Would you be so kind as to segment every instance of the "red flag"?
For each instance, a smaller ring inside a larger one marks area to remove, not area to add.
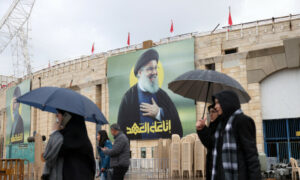
[[[50,68],[51,67],[50,60],[48,63],[48,68]]]
[[[92,55],[94,52],[94,43],[93,43],[91,51]]]
[[[228,24],[230,26],[232,26],[233,22],[232,21],[230,8],[229,6],[229,11]]]
[[[128,47],[130,44],[130,33],[128,31],[128,36],[127,43]]]
[[[173,21],[171,19],[171,25],[170,32],[173,33],[174,32]]]

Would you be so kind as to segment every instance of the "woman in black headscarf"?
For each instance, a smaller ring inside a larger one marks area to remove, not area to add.
[[[230,180],[234,179],[243,180],[256,180],[261,179],[260,168],[258,157],[258,153],[256,145],[256,129],[254,120],[246,115],[242,112],[240,102],[237,94],[232,91],[225,90],[214,95],[212,98],[215,105],[214,107],[218,114],[217,122],[212,137],[207,129],[200,126],[206,120],[199,120],[196,125],[198,131],[198,135],[204,139],[206,134],[206,141],[210,141],[211,160],[211,164],[208,171],[207,180],[211,179],[214,180]],[[205,129],[206,133],[203,133]]]
[[[60,156],[62,156],[64,160],[63,165],[63,180],[94,180],[95,174],[95,162],[92,145],[88,137],[87,131],[84,119],[83,117],[72,113],[68,113],[71,115],[71,119],[69,121],[61,131],[64,139],[63,144],[60,151]],[[65,114],[65,111],[60,113]]]
[[[206,120],[202,120],[201,124],[200,126],[202,127],[197,126],[197,132],[198,136],[202,143],[206,148],[207,149],[206,160],[206,179],[209,180],[211,179],[212,159],[212,151],[215,140],[214,138],[214,134],[216,131],[217,126],[220,121],[220,117],[218,116],[217,112],[214,107],[215,105],[216,104],[211,104],[213,105],[208,106],[208,110],[210,118],[210,122],[208,126],[206,126]]]

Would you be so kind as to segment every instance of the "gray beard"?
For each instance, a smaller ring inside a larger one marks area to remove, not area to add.
[[[139,78],[138,83],[142,89],[143,89],[147,92],[154,94],[155,93],[159,90],[158,80],[156,76],[156,78],[152,83],[149,78],[145,75],[144,74],[143,72]]]

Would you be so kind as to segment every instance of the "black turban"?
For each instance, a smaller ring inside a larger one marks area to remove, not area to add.
[[[158,61],[159,57],[159,55],[157,51],[153,49],[150,49],[148,50],[141,55],[137,62],[135,66],[134,73],[136,77],[137,75],[137,74],[140,68],[147,64],[148,63],[152,60],[154,60]]]
[[[13,96],[13,97],[17,97],[17,98],[21,96],[21,91],[19,87],[20,86],[17,86],[14,91]]]

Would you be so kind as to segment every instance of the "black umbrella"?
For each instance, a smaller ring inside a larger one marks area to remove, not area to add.
[[[212,95],[217,93],[223,90],[231,90],[235,92],[238,96],[241,103],[248,103],[251,98],[241,85],[234,79],[225,74],[216,71],[208,70],[194,70],[185,73],[181,75],[174,80],[168,84],[168,88],[172,90],[175,93],[183,96],[189,98],[199,101],[205,102],[204,112],[205,114],[206,104],[208,102],[212,102]]]

